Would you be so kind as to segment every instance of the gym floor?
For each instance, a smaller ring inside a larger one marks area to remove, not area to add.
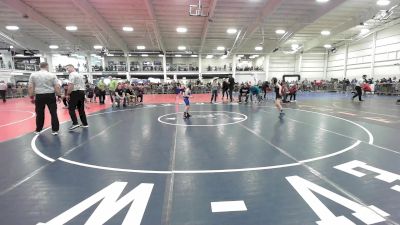
[[[364,102],[350,101],[350,95],[313,93],[305,93],[298,96],[298,102],[285,105],[286,116],[280,120],[272,101],[245,104],[209,103],[209,95],[195,95],[191,108],[192,118],[183,120],[183,104],[175,104],[175,96],[145,96],[145,103],[139,106],[117,109],[108,104],[101,106],[93,103],[88,107],[90,128],[68,131],[70,124],[67,110],[59,107],[61,127],[59,136],[52,136],[50,128],[38,135],[32,133],[35,127],[34,108],[27,99],[10,100],[0,108],[0,224],[11,225],[44,224],[97,224],[190,225],[267,225],[318,224],[322,225],[375,224],[400,224],[400,106],[395,104],[396,98],[385,96],[366,96]]]

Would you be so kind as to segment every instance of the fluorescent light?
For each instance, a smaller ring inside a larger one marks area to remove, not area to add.
[[[165,56],[162,54],[157,55],[160,57],[161,57]]]
[[[227,57],[227,55],[224,55],[219,58],[221,59],[226,59]]]
[[[35,57],[42,57],[42,55],[40,54],[34,54]]]
[[[229,28],[228,30],[227,28],[227,33],[230,34],[236,34],[237,33],[237,29],[233,28]]]
[[[207,55],[206,58],[209,59],[213,58],[215,56],[211,55]]]
[[[259,57],[259,55],[253,55],[249,57],[249,58],[253,59]]]
[[[191,57],[198,57],[198,55],[191,55]]]
[[[128,32],[132,32],[134,30],[133,27],[125,26],[122,28],[123,31]]]
[[[377,3],[377,5],[382,6],[386,6],[390,4],[391,2],[388,0],[378,0]]]
[[[256,46],[255,49],[256,51],[260,51],[263,50],[263,47],[259,46]]]
[[[114,54],[107,54],[107,56],[114,56]]]
[[[325,44],[324,47],[325,48],[329,49],[332,48],[332,45],[328,44]]]
[[[225,47],[221,46],[219,46],[218,45],[217,50],[221,51],[225,50]]]
[[[291,45],[291,47],[293,50],[297,50],[299,48],[299,44],[294,43],[294,44]]]
[[[176,57],[182,57],[182,55],[178,54],[176,55],[174,56]]]
[[[58,49],[60,47],[57,45],[50,45],[49,48],[52,49]]]
[[[93,48],[96,49],[102,49],[104,47],[100,45],[94,45]]]
[[[316,2],[323,3],[330,1],[331,0],[316,0]]]
[[[96,57],[98,55],[94,54],[91,54],[91,56]]]
[[[66,26],[66,30],[69,31],[76,31],[78,29],[77,26]]]
[[[145,46],[137,46],[137,49],[140,50],[144,50],[145,48]]]
[[[186,47],[184,46],[178,46],[178,50],[182,50],[180,51],[186,50]]]
[[[244,55],[237,55],[238,58],[240,58],[244,57]]]
[[[179,33],[186,33],[187,32],[187,28],[183,27],[179,27],[175,30]]]
[[[285,30],[279,29],[275,31],[277,35],[278,34],[284,34],[287,32]]]
[[[366,28],[362,28],[364,29],[361,29],[360,33],[362,34],[366,34],[366,33],[370,32],[370,30]]]
[[[146,54],[143,54],[140,56],[144,57],[148,57],[150,55]]]
[[[20,54],[16,54],[15,57],[23,57],[25,55]]]
[[[19,27],[14,25],[13,25],[6,26],[6,29],[9,30],[18,30],[19,28]]]
[[[11,44],[9,48],[12,49],[14,48]]]
[[[322,32],[321,30],[321,35],[326,36],[328,36],[332,33],[331,32],[327,30],[323,30]]]

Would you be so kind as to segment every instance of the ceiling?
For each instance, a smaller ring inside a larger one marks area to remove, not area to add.
[[[81,52],[92,53],[97,52],[92,46],[97,45],[104,46],[108,49],[124,52],[183,52],[178,50],[178,46],[186,46],[186,53],[219,54],[224,54],[223,50],[217,50],[217,46],[222,46],[233,53],[255,53],[260,54],[272,52],[276,48],[290,50],[293,43],[299,44],[305,51],[313,50],[329,43],[337,43],[341,40],[354,36],[363,27],[358,25],[369,20],[381,10],[387,10],[398,4],[399,0],[391,0],[391,4],[387,6],[377,6],[377,0],[333,0],[323,3],[312,0],[201,0],[204,15],[209,13],[209,17],[189,16],[189,5],[197,5],[199,0],[0,0],[0,40],[19,49],[34,49],[42,52],[69,53]],[[64,28],[69,25],[78,26],[78,31],[69,32]],[[5,29],[7,25],[15,25],[20,28],[16,32]],[[187,33],[180,33],[176,32],[176,27],[187,27]],[[135,28],[133,32],[126,32],[122,30],[123,25]],[[227,34],[227,28],[237,28],[237,34]],[[321,36],[321,30],[329,30],[332,34],[328,36]],[[277,29],[285,29],[285,34],[275,34]],[[49,45],[58,45],[59,49],[53,50],[49,49]],[[146,50],[136,50],[139,45],[145,46]],[[254,50],[256,46],[261,46],[264,50],[258,51]]]

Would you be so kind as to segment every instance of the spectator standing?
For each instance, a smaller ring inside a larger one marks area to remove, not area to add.
[[[212,94],[210,103],[213,103],[214,100],[214,103],[216,103],[218,94],[218,84],[217,79],[214,79],[212,82],[211,86],[211,90]]]
[[[5,80],[1,80],[0,83],[0,95],[3,100],[3,103],[6,103],[6,99],[7,85],[4,81]]]
[[[231,76],[233,75],[229,75],[228,84],[229,82],[229,94],[231,104],[233,101],[233,95],[232,97],[234,87],[235,85],[235,81],[233,77]]]

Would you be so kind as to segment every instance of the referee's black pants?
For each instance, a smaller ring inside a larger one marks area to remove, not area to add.
[[[82,90],[78,90],[80,91],[72,91],[70,95],[69,108],[69,112],[73,125],[78,125],[78,122],[75,111],[77,108],[79,113],[80,119],[81,121],[84,126],[88,125],[86,116],[85,111],[85,105],[84,107],[85,101],[85,92]]]
[[[356,92],[354,96],[353,95],[353,99],[357,97],[358,96],[359,97],[359,101],[362,101],[361,97],[362,95],[362,90],[360,86],[356,86],[355,88]]]
[[[0,90],[1,100],[2,98],[3,102],[6,102],[6,90]]]
[[[47,105],[48,109],[50,110],[52,130],[55,131],[59,131],[59,122],[57,112],[57,105],[56,100],[55,93],[51,93],[47,94],[36,94],[35,102],[36,120],[36,131],[39,132],[43,129],[45,117],[45,106]]]

